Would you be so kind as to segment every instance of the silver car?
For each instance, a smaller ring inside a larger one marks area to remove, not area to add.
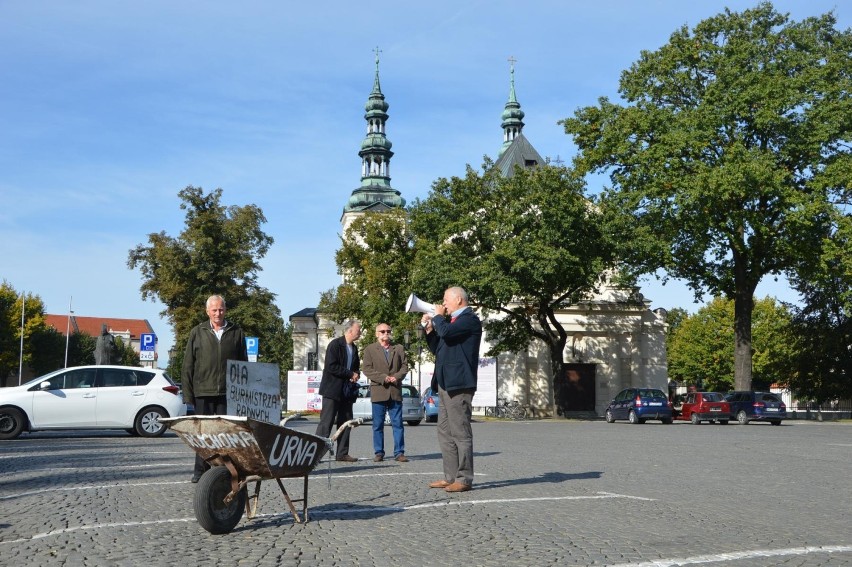
[[[403,420],[409,425],[415,426],[420,424],[424,417],[423,409],[417,389],[413,386],[405,384],[401,386],[403,398],[402,407]],[[359,392],[359,397],[353,405],[353,418],[372,418],[372,404],[369,385],[361,385]],[[385,420],[385,424],[390,424],[389,418],[386,414]]]

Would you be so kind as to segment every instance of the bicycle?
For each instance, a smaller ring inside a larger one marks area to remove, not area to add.
[[[493,409],[493,415],[496,417],[517,420],[521,420],[526,419],[527,411],[526,407],[518,402],[517,400],[507,400],[503,398],[498,398],[497,404]]]

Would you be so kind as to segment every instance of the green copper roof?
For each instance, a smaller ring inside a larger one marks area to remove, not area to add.
[[[387,111],[389,107],[381,90],[379,76],[379,56],[380,50],[376,48],[374,85],[365,105],[365,119],[367,123],[367,134],[361,143],[359,154],[362,160],[361,186],[353,190],[344,208],[344,212],[362,212],[404,207],[405,203],[400,192],[392,188],[390,182],[389,165],[393,154],[391,150],[392,144],[385,134],[385,125],[389,117]]]

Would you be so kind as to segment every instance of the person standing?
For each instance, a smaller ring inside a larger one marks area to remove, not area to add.
[[[351,320],[344,323],[344,336],[333,339],[327,347],[319,392],[322,397],[322,405],[319,422],[315,435],[328,438],[331,433],[332,425],[339,427],[353,418],[353,400],[347,399],[343,392],[345,381],[357,383],[360,376],[360,361],[356,342],[361,334],[361,326],[359,322]],[[336,461],[354,462],[358,459],[349,455],[349,441],[351,428],[346,428],[337,439]]]
[[[206,301],[206,311],[209,321],[202,322],[190,331],[185,351],[182,368],[182,388],[185,403],[194,404],[196,415],[227,415],[227,392],[226,377],[228,360],[248,361],[245,334],[240,327],[225,319],[226,307],[224,298],[220,295],[211,295]],[[196,453],[194,473],[190,482],[197,483],[201,476],[210,466]]]
[[[438,391],[440,400],[437,430],[438,440],[442,455],[444,479],[430,483],[430,488],[442,488],[448,492],[461,492],[471,490],[473,482],[473,438],[471,425],[472,399],[477,387],[477,376],[482,328],[481,321],[469,306],[467,293],[462,287],[449,287],[444,294],[442,304],[436,306],[436,315],[425,314],[421,321],[425,329],[428,349],[435,355],[435,370],[431,388]]]
[[[394,441],[394,459],[399,462],[406,462],[404,436],[402,408],[402,381],[408,371],[406,354],[402,345],[391,345],[392,331],[390,325],[381,322],[376,328],[377,341],[367,346],[364,351],[363,370],[371,384],[373,443],[375,455],[374,461],[379,462],[384,460],[384,422],[386,413],[390,416]]]

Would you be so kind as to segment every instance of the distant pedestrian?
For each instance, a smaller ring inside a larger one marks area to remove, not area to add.
[[[402,407],[402,381],[408,372],[408,366],[405,350],[402,345],[391,343],[392,330],[389,324],[381,323],[376,327],[377,341],[367,346],[364,351],[363,370],[371,384],[372,419],[374,454],[374,461],[379,462],[384,460],[384,416],[389,415],[394,437],[394,457],[396,461],[406,462],[405,449]]]
[[[211,295],[206,302],[206,310],[209,320],[199,324],[190,331],[185,351],[182,369],[182,389],[185,402],[194,404],[196,415],[227,415],[226,360],[248,361],[245,336],[241,328],[225,319],[226,307],[224,298],[219,295]],[[210,466],[196,453],[194,473],[190,482],[197,483],[201,476]]]
[[[462,287],[450,287],[445,291],[442,304],[436,305],[436,315],[425,314],[421,321],[427,333],[426,338],[429,349],[435,356],[435,370],[431,387],[440,394],[437,434],[443,460],[444,479],[430,483],[430,488],[442,488],[448,492],[461,492],[471,490],[473,482],[473,438],[471,424],[473,396],[477,388],[477,376],[482,328],[480,320],[468,304],[468,295]]]
[[[316,430],[316,435],[329,438],[333,424],[339,427],[353,418],[353,400],[344,396],[344,384],[348,382],[357,384],[360,377],[360,361],[356,342],[361,334],[361,326],[359,322],[350,320],[344,323],[344,336],[333,339],[327,347],[319,392],[322,397],[322,406],[320,414],[320,421]],[[338,438],[335,455],[337,461],[354,462],[358,459],[349,455],[349,444],[351,428],[346,428]]]

